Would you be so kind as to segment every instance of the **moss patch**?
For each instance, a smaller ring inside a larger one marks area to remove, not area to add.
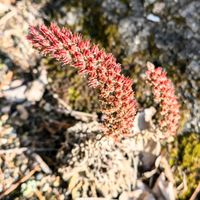
[[[188,188],[180,193],[178,199],[182,200],[190,199],[189,198],[194,191],[198,185],[200,178],[200,137],[199,135],[194,133],[190,133],[183,136],[179,136],[170,149],[170,157],[169,161],[171,166],[175,166],[176,167],[175,172],[175,177],[177,185],[181,183],[183,178],[183,173],[185,173],[187,181],[187,186]]]

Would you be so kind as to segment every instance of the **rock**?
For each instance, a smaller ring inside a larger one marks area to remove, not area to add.
[[[153,14],[148,14],[147,16],[147,20],[154,22],[160,22],[160,17]]]
[[[11,106],[9,105],[2,107],[0,110],[2,113],[9,113],[11,109]]]
[[[28,101],[35,102],[40,101],[44,93],[45,89],[45,84],[40,80],[36,80],[31,83],[31,87],[26,91],[25,95]]]
[[[27,171],[27,165],[23,164],[22,164],[20,168],[21,172],[25,172],[26,169]]]
[[[25,92],[27,88],[27,86],[23,85],[20,86],[15,88],[9,88],[8,90],[4,90],[2,91],[3,97],[4,97],[10,102],[14,102],[18,103],[22,102],[26,99]]]
[[[20,119],[24,120],[28,119],[29,115],[27,110],[26,109],[23,105],[17,105],[17,109],[20,114]]]
[[[42,173],[38,173],[37,175],[36,173],[36,180],[40,181],[43,177],[43,174]]]
[[[50,188],[50,187],[49,183],[45,183],[42,189],[43,192],[47,192]]]
[[[53,186],[55,187],[59,187],[60,183],[60,177],[58,175],[55,179],[54,183],[53,181]]]
[[[156,2],[156,0],[146,0],[144,1],[146,5],[148,5],[152,4]]]
[[[165,4],[164,2],[156,2],[154,5],[153,9],[153,13],[158,14],[160,14],[164,12]]]
[[[17,80],[13,80],[10,84],[10,87],[12,88],[21,87],[19,86],[23,85],[23,80],[19,79],[15,79]]]
[[[45,103],[44,108],[45,111],[50,112],[52,109],[52,105],[48,103]]]
[[[110,20],[115,23],[117,23],[120,19],[120,17],[124,16],[127,11],[127,7],[122,1],[116,0],[106,0],[102,2],[102,8],[104,16],[109,20]]]
[[[151,169],[155,168],[154,164],[155,165],[156,156],[150,152],[143,151],[145,152],[141,152],[140,155],[140,159],[142,163],[143,172],[153,170]]]
[[[40,73],[39,80],[45,84],[45,85],[48,84],[47,71],[45,68],[42,68]]]
[[[121,19],[119,23],[119,27],[118,30],[121,37],[121,41],[123,45],[124,45],[128,55],[129,55],[136,52],[142,51],[146,49],[148,45],[148,43],[147,39],[149,35],[149,28],[147,27],[143,29],[142,28],[142,27],[144,23],[145,22],[143,18],[139,18],[127,17],[128,18]]]
[[[142,131],[149,128],[152,122],[152,117],[155,115],[156,111],[154,107],[151,107],[146,109],[142,112],[138,112],[135,118],[134,123],[133,130],[134,134],[140,133]]]
[[[31,82],[30,86],[27,90],[25,94],[26,97],[28,101],[35,102],[40,101],[45,91],[45,86],[48,82],[47,76],[47,72],[45,68],[42,68],[40,72],[40,74],[39,78]]]
[[[196,33],[197,32],[199,32],[200,20],[199,15],[200,17],[200,2],[198,1],[190,1],[192,2],[188,5],[186,5],[184,9],[179,11],[179,12],[186,20],[187,25],[191,28],[192,31]]]
[[[83,15],[82,12],[83,12],[82,9],[71,8],[70,11],[69,10],[66,14],[66,20],[68,25],[73,26],[76,24],[78,24],[79,20],[82,16]]]
[[[197,79],[199,79],[200,77],[200,61],[196,61],[194,60],[192,61],[191,61],[187,67],[187,71],[189,75],[190,73],[192,76],[192,78]],[[196,89],[198,89],[197,87]]]

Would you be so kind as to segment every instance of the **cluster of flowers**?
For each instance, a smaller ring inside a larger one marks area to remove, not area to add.
[[[87,76],[88,82],[90,87],[97,88],[99,89],[99,97],[101,105],[101,110],[104,115],[104,126],[106,135],[112,135],[116,139],[121,136],[130,134],[133,126],[133,122],[136,112],[137,105],[132,88],[132,81],[121,74],[121,69],[120,64],[118,64],[112,54],[108,54],[96,45],[91,44],[89,40],[84,40],[80,34],[73,34],[68,30],[64,28],[61,29],[54,24],[51,24],[49,28],[43,25],[37,27],[31,26],[27,38],[35,48],[45,55],[47,54],[56,59],[65,65],[69,65],[77,68],[79,73]]]
[[[152,63],[148,62],[147,65],[148,70],[146,72],[146,76],[149,83],[152,87],[155,101],[160,104],[161,110],[160,114],[159,123],[160,129],[164,132],[166,137],[170,135],[174,135],[176,134],[179,123],[180,117],[180,112],[179,110],[180,106],[175,95],[175,91],[172,81],[167,78],[166,74],[161,67],[155,68],[155,67]]]
[[[72,34],[72,32],[64,28],[61,29],[54,24],[51,24],[49,28],[44,25],[36,27],[31,25],[27,38],[35,48],[45,55],[47,54],[56,59],[65,65],[69,65],[77,68],[79,73],[86,76],[90,87],[97,88],[99,89],[99,97],[101,105],[101,110],[104,115],[104,122],[105,134],[112,135],[113,138],[118,139],[119,137],[131,134],[132,129],[137,107],[137,103],[134,96],[134,92],[132,90],[132,82],[133,81],[121,74],[121,66],[116,61],[112,54],[108,54],[96,45],[91,44],[89,40],[84,40],[80,34]],[[179,111],[179,105],[174,92],[174,88],[170,80],[166,78],[166,73],[160,68],[155,68],[153,64],[149,63],[147,64],[148,70],[146,73],[148,81],[152,85],[155,98],[155,100],[161,104],[161,111],[160,128],[165,130],[166,135],[175,134],[177,129],[180,116]]]

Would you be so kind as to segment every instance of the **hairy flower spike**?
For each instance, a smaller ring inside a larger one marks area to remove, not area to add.
[[[166,137],[170,135],[175,135],[179,124],[180,116],[180,112],[179,110],[180,106],[175,95],[175,90],[173,85],[171,81],[167,78],[166,74],[161,67],[155,68],[155,67],[152,63],[148,62],[147,65],[148,71],[146,71],[146,77],[153,90],[154,97],[156,102],[160,103],[161,109],[161,113],[160,111],[161,117],[159,123],[161,130],[165,132]]]
[[[132,88],[132,81],[120,74],[121,70],[120,64],[118,64],[112,54],[108,54],[96,45],[92,45],[89,40],[83,40],[80,34],[73,34],[68,30],[63,28],[61,29],[54,24],[51,24],[49,29],[44,24],[38,27],[32,26],[29,28],[29,32],[27,39],[31,42],[33,46],[45,55],[47,54],[61,62],[63,64],[68,64],[78,69],[80,74],[84,74],[87,75],[89,86],[95,88],[99,88],[99,96],[101,104],[101,110],[105,117],[104,125],[106,134],[112,136],[117,139],[121,136],[130,134],[133,126],[133,123],[136,112],[136,105],[137,105]]]

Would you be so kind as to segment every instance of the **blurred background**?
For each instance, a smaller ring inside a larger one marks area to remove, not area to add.
[[[34,50],[26,39],[29,25],[36,25],[44,23],[48,26],[52,21],[61,26],[83,34],[85,38],[90,38],[94,43],[98,44],[108,52],[112,52],[122,65],[123,73],[134,81],[133,87],[141,110],[153,105],[152,97],[146,88],[145,78],[144,74],[147,61],[153,62],[156,66],[163,66],[175,86],[177,95],[181,104],[181,122],[178,135],[170,144],[165,143],[162,148],[162,152],[166,157],[174,176],[175,184],[178,189],[177,199],[189,199],[198,187],[200,180],[200,72],[200,0],[169,0],[165,1],[157,0],[0,0],[0,199],[70,199],[74,195],[68,194],[69,182],[64,181],[58,169],[65,165],[65,161],[59,156],[65,141],[65,133],[67,129],[80,121],[87,122],[97,118],[98,108],[97,93],[88,87],[86,81],[77,74],[75,69],[68,66],[62,66],[55,60],[41,56],[38,52]],[[120,199],[126,200],[124,196]]]

